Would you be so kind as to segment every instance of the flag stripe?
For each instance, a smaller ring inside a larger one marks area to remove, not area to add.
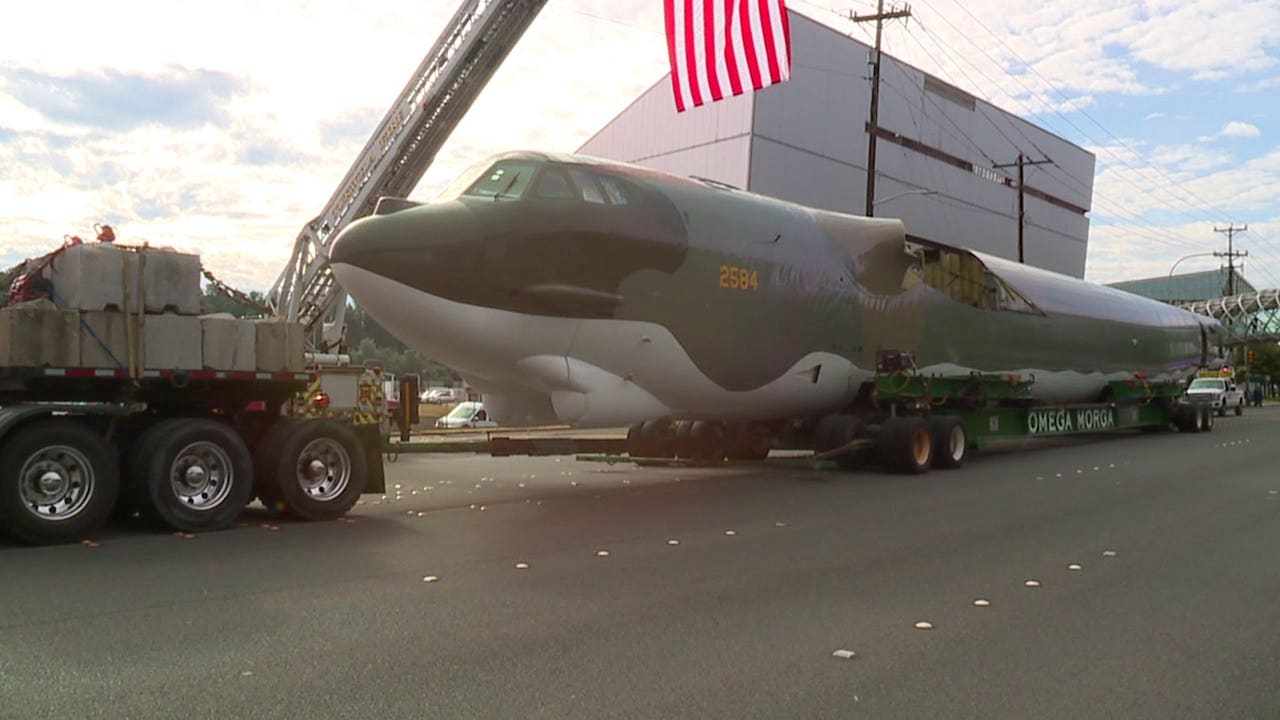
[[[744,50],[746,55],[746,65],[749,72],[750,87],[757,89],[761,89],[760,72],[755,34],[756,29],[751,16],[751,0],[739,0],[739,11]]]
[[[718,73],[719,69],[717,61],[716,44],[722,30],[715,20],[715,9],[718,3],[706,1],[703,5],[703,57],[701,65],[705,72],[710,96],[714,99],[724,98]]]
[[[750,88],[759,89],[785,81],[790,77],[791,54],[788,18],[784,0],[664,0],[664,16],[672,75],[672,90],[677,111],[682,111],[732,95],[738,95]]]
[[[766,48],[766,57],[769,73],[769,85],[782,82],[775,43],[774,19],[770,15],[770,5],[774,5],[767,0],[758,0],[760,14],[763,32],[762,33]]]
[[[671,76],[672,88],[676,106],[678,112],[682,112],[687,108],[680,88],[681,76],[677,63],[675,21],[675,0],[666,0],[664,4],[664,13],[669,59],[671,67]]]
[[[734,0],[724,0],[724,25],[725,47],[723,51],[724,60],[729,78],[729,83],[734,96],[744,93],[739,73],[739,65],[737,59],[738,51],[740,47],[733,9]]]
[[[684,51],[687,65],[695,62],[695,41],[693,36],[694,24],[694,0],[684,0]],[[701,89],[697,82],[696,72],[690,73],[686,70],[686,74],[692,105],[697,106],[703,104]]]

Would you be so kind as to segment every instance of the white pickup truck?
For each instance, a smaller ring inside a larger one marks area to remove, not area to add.
[[[1218,416],[1224,416],[1228,409],[1233,409],[1236,415],[1242,415],[1245,403],[1244,392],[1238,388],[1233,380],[1229,378],[1197,378],[1192,381],[1186,392],[1188,399],[1206,402],[1216,409]]]

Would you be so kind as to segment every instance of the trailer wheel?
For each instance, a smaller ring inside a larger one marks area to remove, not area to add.
[[[829,437],[832,446],[832,450],[846,446],[853,442],[866,436],[866,427],[862,420],[855,416],[847,415],[838,417]],[[841,470],[848,471],[855,471],[865,467],[867,460],[867,450],[863,447],[853,447],[841,452],[835,459]]]
[[[128,492],[135,507],[144,518],[189,533],[228,528],[246,506],[253,494],[253,462],[245,442],[236,431],[223,423],[203,418],[176,418],[159,422],[146,430],[135,445]]]
[[[880,435],[880,458],[884,467],[892,472],[907,474],[918,474],[926,472],[931,464],[933,452],[933,440],[928,423],[923,418],[909,416],[903,417],[891,417],[882,425]]]
[[[968,436],[963,424],[959,418],[952,416],[935,416],[930,419],[930,428],[933,445],[933,468],[954,469],[962,466],[966,457],[968,446]]]
[[[726,434],[723,425],[714,422],[702,421],[695,421],[690,427],[686,445],[690,457],[699,460],[723,460],[726,453]]]
[[[823,454],[837,447],[834,437],[836,431],[841,424],[843,416],[833,414],[824,416],[819,420],[814,430],[813,437],[814,451],[818,454]]]
[[[279,484],[277,477],[280,456],[282,452],[285,437],[295,429],[302,422],[292,417],[279,417],[265,432],[254,451],[254,490],[258,498],[267,509],[279,512],[283,510]]]
[[[746,421],[741,421],[731,424],[728,430],[727,455],[729,460],[761,461],[767,459],[771,449],[772,441],[770,436],[763,428]]]
[[[339,518],[353,507],[363,492],[367,479],[367,465],[364,451],[354,433],[344,425],[330,420],[310,420],[294,424],[291,429],[282,432],[279,449],[268,469],[274,469],[275,483],[270,493],[278,493],[280,505],[285,512],[307,520],[321,520]]]
[[[38,422],[14,433],[0,448],[0,525],[19,540],[33,544],[46,544],[74,541],[104,526],[116,502],[119,492],[119,469],[115,450],[103,437],[84,425],[68,420],[55,419]]]
[[[626,441],[626,449],[629,456],[635,458],[643,456],[645,448],[642,433],[643,427],[643,423],[636,423],[629,426]]]

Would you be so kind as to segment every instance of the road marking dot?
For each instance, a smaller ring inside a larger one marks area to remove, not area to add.
[[[1080,564],[1072,563],[1067,566],[1067,569],[1071,571],[1078,571],[1082,570],[1082,566]]]
[[[922,630],[930,630],[934,628],[933,623],[926,621],[920,621],[914,624],[914,628]]]
[[[524,562],[519,562],[514,565],[515,569],[522,570],[529,569],[529,564]]]
[[[1030,579],[1024,582],[1024,586],[1031,588],[1036,588],[1041,587],[1041,583],[1038,580]]]
[[[1094,472],[1100,470],[1100,468],[1099,466],[1095,466],[1092,468]]]
[[[599,557],[607,557],[610,555],[610,551],[606,550],[598,550],[595,554]]]
[[[1117,552],[1113,550],[1104,550],[1102,554],[1105,557],[1117,557]]]
[[[784,522],[775,522],[775,527],[785,527],[788,525]]]
[[[439,581],[439,576],[429,575],[423,577],[422,581],[425,583],[431,583]]]
[[[667,542],[668,545],[672,545],[672,546],[680,544],[680,540],[676,539],[669,539]]]
[[[1056,478],[1060,478],[1062,477],[1062,473],[1056,473],[1055,476]]]
[[[736,531],[731,529],[724,531],[725,536],[732,536],[736,535]]]
[[[990,607],[990,601],[983,599],[975,599],[973,604],[978,607]]]
[[[241,677],[249,677],[253,675],[252,671],[245,670],[247,671],[242,671],[240,674]]]
[[[421,518],[426,516],[426,512],[417,512],[415,516]]]
[[[843,649],[839,649],[834,652],[833,656],[837,658],[846,660],[850,660],[856,657],[856,653],[852,651]]]

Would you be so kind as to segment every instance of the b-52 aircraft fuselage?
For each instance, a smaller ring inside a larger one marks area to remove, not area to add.
[[[332,246],[330,261],[338,280],[363,308],[406,344],[453,368],[481,391],[492,416],[504,424],[568,423],[579,426],[613,426],[662,417],[764,421],[814,416],[844,408],[856,398],[884,352],[910,353],[921,372],[954,375],[976,371],[1033,376],[1035,398],[1062,403],[1097,399],[1109,381],[1143,376],[1157,381],[1186,377],[1209,361],[1222,329],[1215,321],[1142,297],[971,251],[939,246],[909,249],[901,222],[818,210],[702,181],[592,158],[513,152],[476,166],[429,205],[385,198],[375,215],[348,226]]]

